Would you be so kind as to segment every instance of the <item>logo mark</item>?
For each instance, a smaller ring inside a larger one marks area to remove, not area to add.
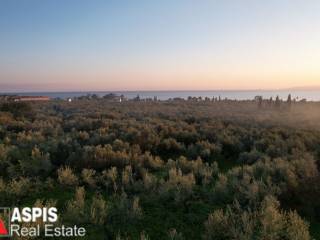
[[[11,236],[9,232],[10,224],[10,209],[8,208],[0,208],[0,237],[9,237]]]
[[[1,218],[0,221],[0,235],[8,235],[8,232],[3,221],[2,220]]]

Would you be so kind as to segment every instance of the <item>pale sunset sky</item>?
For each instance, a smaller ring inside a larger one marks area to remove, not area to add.
[[[143,1],[138,0],[118,1],[96,0],[0,0],[0,92],[29,91],[76,91],[175,90],[201,90],[276,89],[306,86],[320,86],[320,1],[314,0],[180,0]]]

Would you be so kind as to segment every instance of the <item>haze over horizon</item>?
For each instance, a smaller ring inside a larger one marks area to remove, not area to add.
[[[44,0],[19,1],[3,0],[0,4],[0,92],[43,91],[121,91],[148,90],[237,90],[311,88],[320,88],[320,2],[314,0],[248,1],[244,4],[237,0],[217,1],[160,1],[99,1],[69,0],[64,2]]]
[[[16,90],[12,89],[3,91],[3,87],[0,87],[0,93],[9,93],[7,94],[14,93],[60,93],[67,92],[65,93],[71,92],[69,93],[76,92],[82,93],[96,92],[100,92],[104,93],[109,92],[120,92],[118,93],[125,92],[193,92],[191,91],[198,92],[211,92],[217,91],[226,92],[230,91],[231,92],[250,92],[248,91],[259,92],[264,91],[269,92],[269,91],[273,92],[277,92],[286,91],[284,92],[293,91],[316,91],[316,92],[320,91],[320,86],[301,86],[299,87],[295,87],[272,89],[132,89],[128,90],[122,89],[95,89],[71,90],[73,89],[65,90],[55,90],[41,89],[34,88],[36,89],[30,89],[26,87],[22,90]]]

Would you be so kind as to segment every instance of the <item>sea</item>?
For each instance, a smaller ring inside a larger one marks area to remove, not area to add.
[[[270,99],[271,97],[274,99],[278,96],[282,99],[286,100],[291,93],[292,99],[300,100],[304,99],[308,101],[320,101],[320,90],[253,90],[214,90],[210,91],[105,91],[71,92],[28,92],[6,93],[0,93],[5,94],[25,96],[47,96],[54,99],[55,98],[65,99],[88,95],[89,94],[95,94],[101,97],[107,94],[112,93],[118,95],[124,95],[128,99],[132,99],[138,96],[142,99],[151,98],[155,97],[159,100],[167,100],[175,98],[181,98],[186,99],[190,96],[191,97],[200,97],[204,98],[207,97],[211,98],[215,97],[223,99],[227,98],[233,100],[251,100],[255,98],[255,96],[261,96],[265,99]]]

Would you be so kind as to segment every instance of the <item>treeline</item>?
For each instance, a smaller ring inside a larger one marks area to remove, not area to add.
[[[317,200],[320,196],[319,179],[320,133],[317,129],[320,107],[315,103],[295,103],[289,111],[269,110],[259,111],[255,102],[179,102],[133,102],[111,103],[104,99],[83,100],[70,102],[58,101],[31,104],[9,103],[15,106],[2,106],[0,114],[0,206],[30,205],[57,206],[60,211],[59,222],[87,226],[90,230],[87,239],[294,239],[305,240],[317,237],[320,231],[317,227],[320,221],[320,205]],[[313,109],[307,116],[306,111]]]

